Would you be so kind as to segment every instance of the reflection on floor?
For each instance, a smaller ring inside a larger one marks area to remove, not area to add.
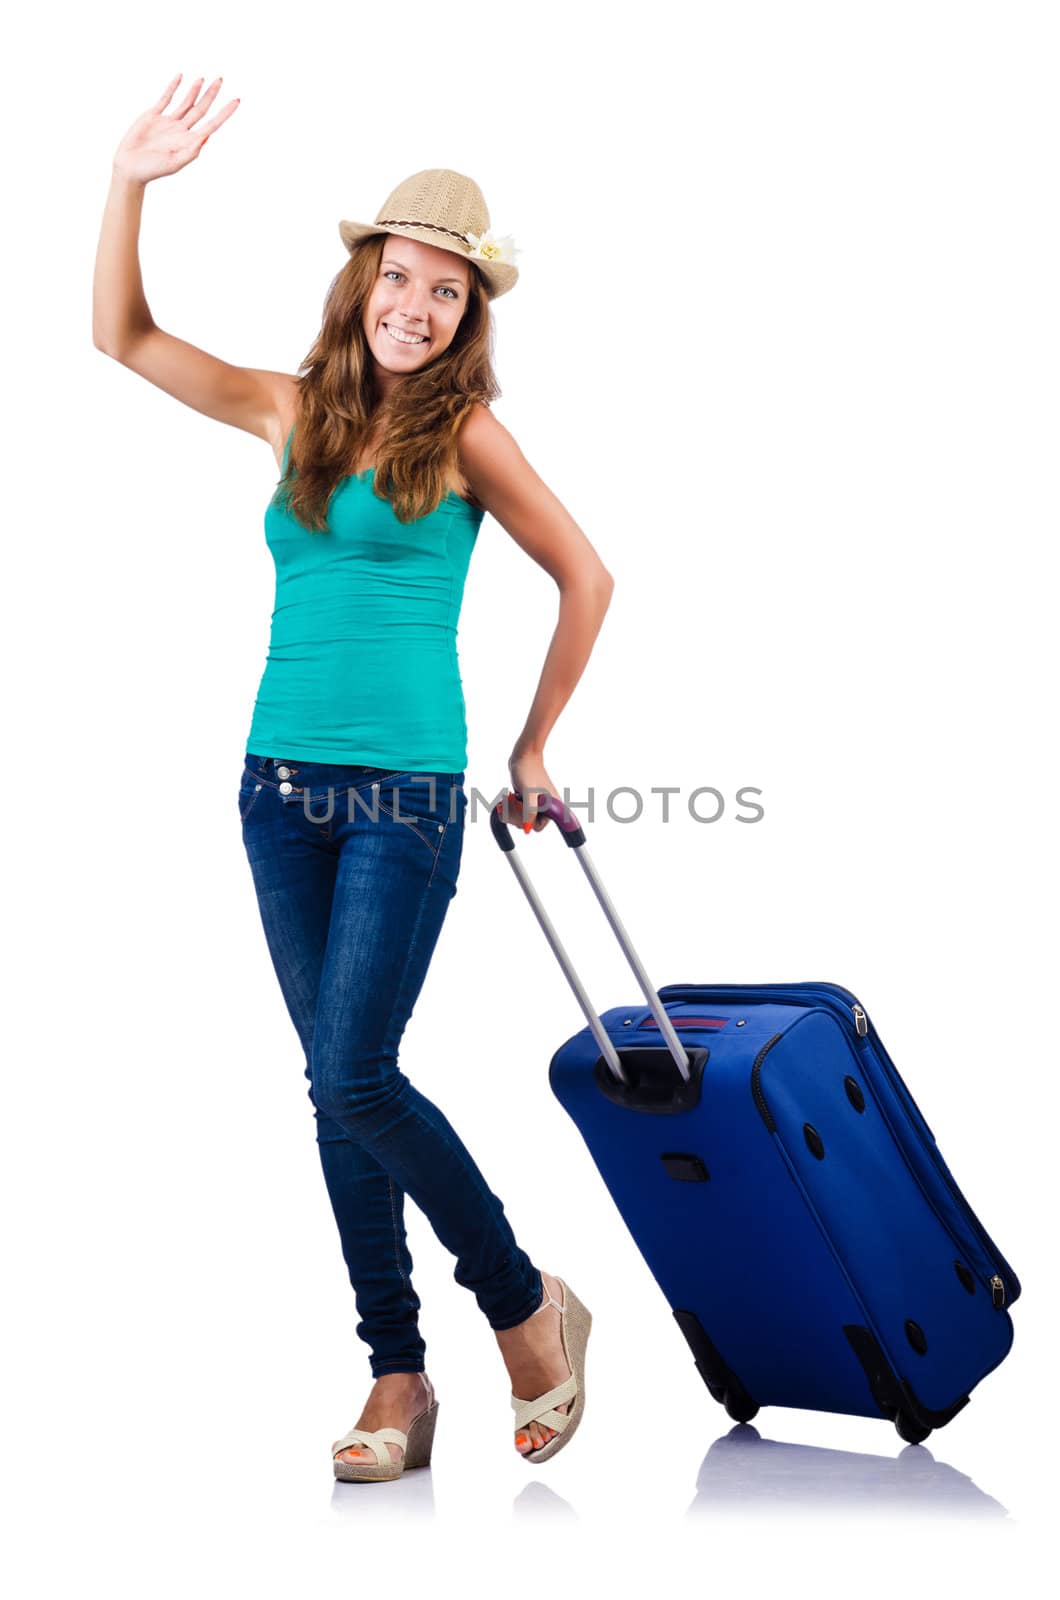
[[[752,1424],[738,1424],[709,1448],[697,1476],[696,1497],[687,1514],[691,1516],[722,1510],[727,1515],[744,1508],[759,1514],[764,1506],[799,1509],[833,1507],[868,1512],[1006,1518],[1008,1510],[955,1468],[936,1461],[926,1445],[907,1445],[895,1456],[879,1456],[764,1439]]]

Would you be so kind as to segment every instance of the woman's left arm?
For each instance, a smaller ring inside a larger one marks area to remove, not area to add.
[[[545,741],[581,678],[610,602],[615,581],[585,534],[528,462],[513,437],[483,404],[474,406],[459,434],[460,469],[477,499],[505,529],[515,542],[553,578],[560,592],[559,615],[532,704],[508,762],[513,788],[527,797],[525,805],[509,802],[509,816],[516,823],[532,817],[535,832],[547,825],[548,817],[537,817],[532,793],[540,787],[559,795],[543,764]]]

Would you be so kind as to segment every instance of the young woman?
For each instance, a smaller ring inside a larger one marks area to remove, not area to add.
[[[349,258],[328,290],[320,332],[298,375],[232,366],[158,328],[143,295],[137,241],[145,184],[185,168],[239,105],[235,99],[204,124],[222,83],[197,80],[170,112],[180,75],[126,133],[115,154],[94,274],[94,340],[98,348],[192,408],[267,440],[282,475],[265,517],[278,582],[269,653],[254,709],[239,796],[242,831],[271,958],[304,1052],[320,1158],[375,1382],[355,1427],[331,1446],[336,1476],[349,1480],[391,1478],[429,1461],[438,1403],[426,1371],[402,1212],[405,1193],[424,1211],[492,1328],[510,1379],[516,1448],[528,1461],[545,1461],[570,1441],[584,1409],[584,1353],[592,1317],[562,1278],[539,1270],[518,1244],[499,1201],[446,1117],[401,1072],[396,1055],[457,885],[465,823],[466,721],[454,640],[467,569],[486,511],[556,580],[560,613],[533,703],[510,757],[509,819],[540,831],[535,795],[558,792],[544,765],[544,741],[581,677],[608,606],[614,582],[593,547],[488,408],[499,391],[491,368],[491,303],[518,279],[506,242],[492,240],[484,197],[472,179],[446,169],[423,170],[398,185],[372,223],[340,223]]]

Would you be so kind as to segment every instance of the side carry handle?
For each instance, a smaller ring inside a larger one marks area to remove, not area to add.
[[[566,845],[572,848],[636,977],[654,1018],[685,1082],[690,1080],[691,1074],[688,1056],[662,1003],[659,998],[597,873],[586,846],[585,836],[579,821],[559,797],[548,794],[546,802],[539,802],[537,810],[555,822]],[[505,853],[555,955],[587,1019],[590,1029],[613,1076],[624,1085],[629,1081],[616,1049],[593,1008],[552,923],[528,877],[511,833],[511,823],[506,814],[508,799],[522,800],[518,792],[513,791],[490,808],[490,825],[494,838]]]

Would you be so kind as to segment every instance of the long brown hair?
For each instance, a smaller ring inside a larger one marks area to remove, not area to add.
[[[382,396],[362,322],[364,308],[376,280],[381,254],[389,235],[372,233],[354,244],[349,260],[333,280],[326,296],[320,332],[298,371],[298,412],[286,470],[275,492],[292,516],[310,531],[327,531],[327,508],[332,494],[366,446],[372,427],[379,421]],[[395,385],[386,407],[385,427],[379,441],[373,484],[375,494],[390,501],[398,520],[405,523],[427,515],[438,507],[458,466],[457,438],[463,419],[477,400],[489,405],[500,393],[492,365],[492,328],[485,279],[470,262],[468,302],[453,339],[441,356]]]

